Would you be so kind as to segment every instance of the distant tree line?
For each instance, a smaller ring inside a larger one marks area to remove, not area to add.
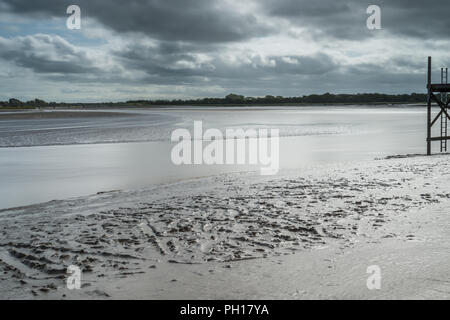
[[[223,98],[208,98],[184,100],[179,99],[171,100],[132,100],[124,102],[82,103],[66,103],[46,102],[40,99],[24,102],[13,98],[8,101],[0,102],[0,107],[7,108],[43,108],[78,107],[82,108],[97,107],[139,107],[169,105],[266,105],[291,104],[295,105],[320,104],[378,104],[391,103],[395,104],[404,103],[425,103],[427,98],[427,94],[416,94],[418,93],[393,95],[374,93],[350,94],[336,94],[326,93],[321,95],[317,94],[307,95],[296,97],[287,97],[266,95],[265,97],[246,97],[242,95],[230,94]]]

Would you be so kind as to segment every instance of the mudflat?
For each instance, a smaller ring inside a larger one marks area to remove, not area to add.
[[[21,111],[19,112],[15,111],[13,112],[0,112],[0,120],[16,120],[39,119],[50,119],[73,118],[82,118],[105,117],[115,117],[132,116],[136,114],[131,113],[126,113],[106,111],[27,111],[25,112]]]
[[[156,186],[149,189],[124,192],[118,191],[0,211],[0,289],[0,298],[74,298],[150,298],[155,299],[240,298],[244,299],[329,298],[395,298],[399,297],[448,299],[450,295],[448,268],[450,260],[450,217],[446,208],[450,202],[448,155],[429,157],[413,157],[368,161],[351,166],[337,165],[319,167],[315,170],[291,172],[275,177],[265,177],[249,174],[232,174]],[[77,265],[83,271],[81,290],[67,290],[67,267]],[[372,265],[379,266],[382,277],[381,290],[369,290],[366,284],[367,268]]]

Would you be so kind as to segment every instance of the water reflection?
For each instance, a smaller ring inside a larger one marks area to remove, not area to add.
[[[40,202],[92,194],[101,191],[138,188],[150,185],[229,172],[259,170],[257,166],[202,165],[174,166],[170,160],[171,145],[167,135],[174,127],[191,126],[193,120],[203,120],[207,126],[223,129],[229,126],[256,127],[262,126],[280,128],[283,136],[280,140],[280,165],[282,169],[290,169],[330,162],[363,160],[393,154],[422,153],[425,145],[424,113],[417,108],[400,110],[391,108],[372,110],[357,108],[337,110],[316,107],[315,109],[289,109],[275,110],[271,109],[228,111],[215,111],[206,109],[142,111],[148,115],[156,111],[164,121],[171,118],[173,122],[165,123],[163,131],[157,131],[158,141],[127,143],[118,143],[0,148],[0,208],[25,205]],[[110,118],[104,123],[97,119],[86,131],[95,137],[75,132],[76,139],[88,138],[90,142],[94,141],[99,127],[109,130]],[[128,119],[120,122],[122,132],[132,132],[133,128],[138,130],[134,134],[139,135],[144,131],[149,134],[141,118],[135,122]],[[11,136],[18,133],[20,125],[16,122],[13,129],[6,130],[4,125],[2,131]],[[64,125],[64,121],[60,118],[58,123],[44,124],[53,127]],[[153,122],[149,124],[154,132],[157,125]],[[133,133],[129,133],[126,137],[131,137]],[[171,116],[160,115],[166,113]]]

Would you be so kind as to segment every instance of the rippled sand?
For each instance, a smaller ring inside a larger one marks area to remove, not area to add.
[[[365,285],[366,247],[374,252],[397,248],[401,242],[416,256],[427,252],[418,248],[435,243],[447,246],[437,259],[450,262],[449,243],[449,233],[436,240],[437,230],[424,227],[437,221],[442,228],[449,227],[450,217],[439,209],[434,217],[421,214],[419,219],[412,219],[417,213],[448,204],[450,199],[450,166],[447,155],[371,161],[349,167],[343,165],[321,166],[309,171],[287,172],[278,178],[263,177],[246,174],[200,179],[130,192],[113,191],[89,197],[0,211],[0,298],[103,298],[114,297],[137,298],[196,298],[209,291],[213,298],[231,298],[234,289],[238,298],[305,298],[326,296],[328,284],[320,280],[320,276],[337,279],[350,269],[361,268],[363,274],[346,279],[348,292],[336,292],[328,298],[365,297],[363,289],[353,283]],[[296,277],[294,268],[312,263],[317,264],[316,275],[298,275],[307,290],[286,291],[282,284],[290,282],[273,266],[285,266],[285,274]],[[83,288],[77,292],[65,289],[66,270],[69,265],[79,265],[83,272]],[[245,287],[235,281],[250,282],[259,276],[261,288]],[[395,272],[395,265],[402,257],[390,257],[387,268]],[[350,260],[336,261],[335,255],[356,255]],[[268,271],[272,282],[279,285],[271,289],[265,285]],[[442,297],[450,297],[448,291],[443,290]],[[292,255],[297,263],[285,259]],[[207,276],[210,282],[204,282],[202,276]],[[335,267],[328,267],[333,260]],[[253,270],[251,275],[244,270]],[[228,280],[235,285],[227,285]]]

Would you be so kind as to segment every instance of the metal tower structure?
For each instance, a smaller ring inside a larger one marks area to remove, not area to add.
[[[441,84],[433,84],[431,81],[431,57],[428,57],[428,66],[427,89],[428,93],[427,104],[427,155],[431,155],[431,145],[433,141],[441,141],[441,152],[447,151],[447,140],[450,140],[447,131],[447,124],[450,119],[448,111],[449,103],[447,93],[450,92],[450,84],[448,84],[448,69],[441,69]],[[441,121],[441,135],[438,137],[432,137],[432,126],[440,119]],[[439,112],[432,121],[432,102],[435,102],[440,108]],[[436,93],[441,93],[438,95],[434,94]]]

